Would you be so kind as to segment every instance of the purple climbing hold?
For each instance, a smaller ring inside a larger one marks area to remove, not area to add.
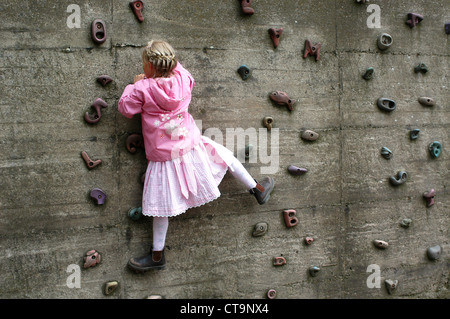
[[[91,197],[95,200],[98,205],[102,205],[105,203],[106,197],[107,197],[105,192],[102,190],[98,188],[93,188],[90,193],[90,197]]]

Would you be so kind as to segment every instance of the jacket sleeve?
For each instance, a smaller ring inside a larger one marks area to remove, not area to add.
[[[121,114],[126,117],[131,119],[134,115],[142,112],[142,108],[144,101],[142,94],[136,89],[135,85],[131,84],[126,86],[118,104],[118,109]]]

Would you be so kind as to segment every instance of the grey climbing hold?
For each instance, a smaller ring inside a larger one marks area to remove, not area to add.
[[[429,247],[427,250],[427,255],[430,260],[436,260],[440,259],[440,254],[441,256],[442,249],[440,245],[436,245],[436,246]]]
[[[398,280],[394,280],[388,279],[386,280],[385,281],[385,286],[389,294],[393,294],[397,288],[398,284]]]
[[[253,237],[258,237],[262,236],[266,234],[268,230],[268,224],[265,222],[258,222],[254,227],[252,234]]]
[[[395,101],[392,100],[387,98],[380,98],[377,100],[377,104],[380,109],[384,111],[390,112],[395,110],[396,109],[396,105]]]
[[[399,171],[396,176],[397,177],[391,176],[389,179],[390,183],[394,186],[397,186],[402,184],[406,182],[407,178],[407,173],[404,171]]]
[[[385,50],[389,48],[392,44],[393,43],[393,39],[390,35],[386,33],[381,33],[383,34],[380,34],[377,40],[377,44],[379,49],[381,50]]]
[[[412,129],[410,132],[410,138],[411,140],[415,140],[419,137],[420,129]]]
[[[442,147],[441,143],[437,141],[433,141],[435,142],[430,143],[428,148],[431,156],[434,158],[435,158],[439,157],[440,153],[441,153]]]
[[[107,296],[111,294],[118,288],[119,284],[117,281],[111,281],[106,283],[105,284],[103,290],[104,294]]]
[[[363,75],[362,74],[363,79],[367,80],[371,80],[373,77],[374,72],[374,68],[373,67],[369,67],[369,69],[368,67]]]
[[[420,97],[418,100],[421,105],[422,103],[422,105],[431,107],[435,105],[436,104],[434,100],[435,99],[433,99],[429,97]]]
[[[391,159],[393,155],[392,151],[387,148],[388,147],[383,147],[381,150],[381,155],[386,159]]]
[[[384,249],[388,248],[389,245],[388,244],[386,241],[378,240],[374,240],[373,243],[377,248]]]
[[[412,222],[412,220],[407,218],[406,218],[402,220],[400,224],[402,226],[400,227],[406,228],[410,227],[410,226]]]
[[[320,271],[320,268],[316,266],[311,266],[309,269],[309,273],[312,277],[316,277]]]
[[[319,134],[311,130],[306,130],[301,132],[301,138],[308,141],[314,141],[318,139],[319,135]]]

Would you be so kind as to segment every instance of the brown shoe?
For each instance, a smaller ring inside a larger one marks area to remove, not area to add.
[[[129,268],[137,272],[144,272],[153,269],[164,269],[166,263],[165,261],[164,250],[162,251],[151,251],[150,254],[140,257],[135,258],[131,258],[128,263]]]

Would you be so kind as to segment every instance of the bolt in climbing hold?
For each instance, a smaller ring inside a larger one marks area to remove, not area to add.
[[[391,159],[393,155],[392,151],[390,151],[387,147],[383,147],[381,150],[381,155],[386,159]]]
[[[95,200],[97,205],[102,205],[105,203],[106,197],[107,197],[105,192],[102,190],[98,188],[93,188],[90,193],[90,197],[94,199]]]
[[[436,158],[440,155],[442,148],[441,142],[435,141],[431,143],[430,143],[428,148],[429,148],[430,155],[434,158]]]
[[[362,74],[363,79],[367,80],[371,80],[373,77],[374,72],[374,68],[373,67],[369,67],[369,69],[368,67],[363,75]]]
[[[109,76],[107,75],[102,75],[98,77],[97,78],[97,82],[101,84],[103,87],[107,85],[108,84],[114,80]]]
[[[94,161],[89,158],[88,154],[84,151],[80,153],[85,162],[88,168],[91,169],[101,164],[102,162],[103,161],[99,160]]]
[[[136,208],[131,208],[128,212],[128,216],[131,220],[136,221],[140,219],[143,215],[142,214],[142,207],[134,207]]]
[[[307,169],[305,168],[300,168],[296,166],[292,165],[291,164],[288,168],[288,172],[292,174],[293,175],[302,175],[306,173],[307,171]]]
[[[319,134],[311,130],[306,130],[301,132],[301,138],[308,141],[314,141],[318,139],[319,135]]]
[[[242,12],[247,15],[252,15],[254,14],[254,10],[255,9],[251,8],[252,2],[252,0],[240,0],[241,2],[241,4]]]
[[[274,48],[277,48],[279,44],[279,41],[283,32],[283,28],[270,28],[268,31],[273,42]]]
[[[412,222],[412,221],[413,220],[409,219],[406,218],[402,220],[400,224],[402,228],[403,227],[406,228],[410,227],[410,226]]]
[[[427,207],[432,207],[430,206],[434,205],[435,191],[436,190],[432,189],[428,191],[423,193],[423,197],[424,197],[427,203]]]
[[[390,112],[396,109],[396,105],[395,101],[392,100],[387,98],[380,98],[377,100],[377,104],[380,109],[384,111]]]
[[[434,99],[433,99],[429,97],[420,97],[418,100],[420,104],[424,105],[425,106],[430,106],[430,107],[435,105],[435,103]]]
[[[423,20],[423,16],[419,14],[415,13],[408,13],[407,16],[406,24],[410,26],[410,28],[412,28],[414,27]]]
[[[287,93],[280,91],[275,91],[270,94],[270,99],[279,105],[285,105],[288,107],[289,111],[292,111],[293,109],[293,105],[294,105],[296,101],[294,99],[290,99]]]
[[[139,21],[142,22],[144,21],[144,18],[142,14],[142,11],[144,7],[144,5],[143,1],[137,0],[129,2],[129,4],[132,10]]]
[[[318,274],[320,270],[320,268],[316,266],[311,266],[309,269],[309,273],[312,277],[316,277]]]
[[[119,284],[117,281],[111,281],[106,283],[105,284],[103,289],[103,293],[107,296],[111,294],[118,288]]]
[[[241,65],[237,71],[243,80],[247,80],[251,75],[251,71],[246,65]]]
[[[259,237],[265,235],[268,229],[268,224],[265,222],[258,222],[254,227],[252,234],[253,237]]]
[[[430,260],[436,260],[440,259],[440,254],[441,256],[442,249],[440,245],[436,245],[436,246],[429,247],[427,250],[427,255]]]
[[[263,120],[263,125],[270,131],[272,129],[273,123],[273,118],[271,117],[265,117]]]
[[[414,67],[414,72],[416,73],[420,72],[425,74],[426,73],[428,72],[428,67],[423,63],[419,63],[418,65]]]
[[[91,250],[87,252],[86,253],[84,259],[84,268],[94,267],[95,266],[100,263],[101,259],[101,255],[95,250]]]
[[[445,23],[444,27],[445,31],[446,34],[450,34],[450,23]]]
[[[413,140],[417,139],[419,137],[420,129],[412,129],[410,132],[410,139]]]
[[[310,40],[305,40],[305,42],[303,58],[306,58],[308,55],[315,56],[315,60],[317,61],[319,60],[321,45],[321,43],[315,43],[314,46]]]
[[[306,237],[305,238],[305,243],[306,245],[310,245],[312,244],[314,240],[313,237],[308,236]]]
[[[385,286],[389,294],[393,294],[395,291],[398,285],[398,280],[394,280],[388,279],[386,280],[385,281]]]
[[[288,210],[284,210],[283,213],[284,219],[286,226],[286,227],[290,228],[296,226],[298,223],[298,219],[296,216],[296,211],[292,209]]]
[[[407,173],[404,171],[399,171],[396,177],[392,176],[389,179],[390,183],[394,186],[397,186],[402,184],[406,182],[407,178]]]
[[[268,290],[267,294],[266,294],[269,300],[270,299],[275,299],[277,294],[277,293],[275,289],[272,289]]]
[[[139,148],[144,148],[143,137],[141,134],[130,134],[127,138],[126,142],[126,146],[129,152],[133,154],[136,153],[138,147]]]
[[[381,33],[383,34],[380,34],[377,40],[377,44],[379,49],[381,50],[385,50],[389,48],[392,44],[393,43],[393,39],[390,35],[386,33]]]
[[[388,248],[388,243],[386,241],[378,240],[374,240],[373,243],[377,248],[384,249]]]
[[[99,19],[95,19],[92,23],[91,28],[91,33],[93,41],[97,44],[101,44],[105,42],[106,38],[106,25],[103,20]]]
[[[101,118],[101,110],[102,108],[106,108],[108,106],[106,102],[100,98],[97,98],[93,103],[91,106],[95,110],[95,114],[94,115],[90,115],[87,111],[85,114],[84,118],[86,122],[90,124],[94,124],[99,122]]]
[[[273,261],[273,265],[276,266],[281,266],[286,264],[286,259],[283,257],[274,257]]]

